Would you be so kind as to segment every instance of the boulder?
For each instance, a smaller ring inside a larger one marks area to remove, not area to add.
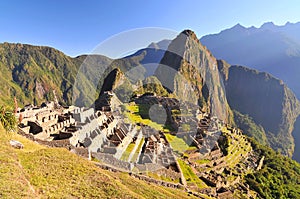
[[[21,142],[14,140],[10,140],[10,145],[15,148],[18,149],[23,149],[24,147],[24,146]]]

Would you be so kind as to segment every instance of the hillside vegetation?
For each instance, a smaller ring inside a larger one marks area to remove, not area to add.
[[[269,144],[267,139],[266,134],[262,126],[261,125],[257,125],[250,116],[241,114],[237,111],[233,111],[234,113],[234,119],[238,127],[244,131],[242,132],[250,137],[256,138],[255,139],[261,144],[267,146],[269,146]]]
[[[62,148],[48,148],[35,143],[24,138],[16,134],[5,134],[3,129],[1,129],[0,144],[0,198],[190,198],[190,196],[182,190],[163,187],[151,184],[145,182],[131,177],[125,173],[113,173],[96,167],[93,163],[78,156]],[[18,140],[26,146],[21,150],[12,148],[9,144],[9,139]]]
[[[258,142],[253,139],[251,140],[253,149],[257,151],[260,155],[265,157],[264,161],[264,165],[261,170],[258,171],[253,174],[248,174],[245,179],[250,186],[254,190],[261,196],[268,199],[275,198],[292,198],[296,199],[300,198],[300,164],[295,161],[281,155],[282,154],[277,153],[268,147],[258,144]]]
[[[224,83],[226,90],[226,97],[231,108],[243,115],[248,115],[257,127],[255,130],[253,125],[249,126],[250,120],[244,117],[242,120],[239,114],[235,114],[238,125],[243,130],[250,135],[256,138],[262,143],[269,143],[273,149],[279,151],[283,154],[292,157],[294,150],[294,139],[292,135],[294,124],[300,112],[300,104],[293,92],[280,80],[266,73],[240,66],[231,66],[224,61],[219,61],[218,63],[219,69],[223,77]],[[258,128],[259,126],[264,129]]]
[[[88,70],[85,75],[80,76],[81,85],[77,86],[73,93],[73,87],[76,79],[80,79],[77,75],[79,68],[84,62],[86,56],[81,56],[74,58],[72,58],[53,48],[41,46],[33,46],[25,44],[18,44],[4,43],[0,45],[0,66],[1,70],[0,79],[0,89],[1,87],[0,103],[13,105],[13,97],[18,95],[17,99],[20,105],[25,105],[29,103],[34,103],[39,104],[46,100],[53,100],[54,96],[53,91],[55,91],[60,102],[64,104],[72,104],[72,97],[80,99],[80,95],[89,96],[90,89],[93,88],[92,79],[96,74],[91,75]],[[93,58],[93,64],[96,68],[110,62],[110,59],[99,55],[86,60],[89,61]],[[95,99],[88,99],[86,103],[90,102]],[[79,88],[82,93],[79,93]],[[90,78],[89,81],[86,79]]]

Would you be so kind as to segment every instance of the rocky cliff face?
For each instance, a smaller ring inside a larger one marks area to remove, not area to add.
[[[281,81],[266,73],[259,72],[255,70],[240,66],[231,66],[223,61],[219,61],[219,69],[222,73],[223,78],[225,82],[226,94],[228,102],[231,108],[240,112],[240,113],[249,115],[253,119],[255,123],[263,127],[271,147],[282,152],[283,154],[291,156],[294,151],[294,140],[292,134],[295,121],[300,112],[300,104],[296,97],[288,87]]]
[[[228,118],[228,106],[223,85],[219,73],[217,65],[217,61],[205,47],[200,43],[195,34],[195,33],[189,30],[185,30],[180,34],[171,42],[160,63],[155,73],[155,75],[161,82],[163,86],[169,90],[169,92],[173,92],[180,100],[187,101],[200,105],[204,109],[211,112],[214,115],[226,121]]]
[[[299,115],[294,125],[294,129],[292,133],[292,134],[294,138],[295,147],[293,157],[293,159],[299,162],[300,162],[300,115]]]
[[[126,85],[128,89],[132,90],[130,83],[127,85],[128,83],[126,78],[124,74],[117,68],[115,68],[109,73],[103,81],[102,87],[99,95],[95,101],[94,105],[96,110],[101,110],[102,107],[107,106],[111,106],[112,108],[112,100],[110,99],[114,96],[107,92],[108,91],[115,91],[122,88]],[[119,93],[122,91],[117,91],[116,94],[118,95],[113,97],[118,100],[118,104],[121,104],[118,97],[122,98],[122,95]],[[126,93],[126,96],[131,96],[132,92],[130,93]]]

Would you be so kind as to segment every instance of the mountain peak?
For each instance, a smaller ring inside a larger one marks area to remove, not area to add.
[[[153,42],[146,48],[151,48],[158,49],[167,50],[168,47],[171,42],[171,40],[165,39],[163,40],[162,40],[158,42]]]
[[[239,23],[237,24],[230,29],[233,29],[238,30],[242,30],[247,29]]]
[[[187,29],[183,31],[182,30],[181,34],[184,34],[188,37],[190,37],[194,39],[198,40],[197,36],[196,35],[192,30]]]
[[[271,29],[277,26],[272,22],[267,22],[265,23],[259,28],[264,29]]]
[[[183,29],[182,33],[187,35],[188,36],[195,35],[195,34],[192,30],[188,29],[184,30]]]

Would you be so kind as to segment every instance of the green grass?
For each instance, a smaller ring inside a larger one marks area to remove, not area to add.
[[[228,154],[225,158],[225,160],[227,164],[230,168],[234,168],[241,160],[243,158],[247,155],[247,153],[251,151],[251,144],[245,140],[245,136],[241,136],[239,135],[233,134],[229,131],[227,129],[223,129],[224,134],[227,135],[228,140],[229,144],[228,149]],[[229,136],[232,136],[236,139],[233,139]]]
[[[182,160],[180,159],[178,159],[178,162],[181,169],[186,180],[189,186],[190,185],[195,185],[199,188],[204,188],[208,187],[193,171],[191,167]]]
[[[165,133],[166,138],[167,140],[170,144],[173,150],[179,153],[184,153],[185,151],[197,149],[197,148],[193,146],[189,146],[183,139],[176,136],[172,135],[168,133]]]
[[[143,136],[133,156],[131,160],[131,162],[136,162],[139,154],[139,152],[141,149],[144,143],[144,138]]]
[[[37,194],[32,190],[21,164],[19,162],[18,157],[15,151],[9,144],[9,139],[14,139],[14,136],[8,136],[2,128],[0,131],[1,134],[0,139],[0,198],[24,198],[37,197]]]
[[[159,175],[155,173],[151,172],[147,172],[147,175],[152,178],[159,180],[170,182],[175,183],[180,183],[180,179],[179,178],[177,179],[173,179],[169,177],[161,175]]]
[[[210,160],[206,159],[201,159],[194,161],[199,164],[205,164],[210,163]]]
[[[130,104],[126,105],[127,112],[125,112],[125,116],[132,122],[137,124],[140,123],[144,125],[146,125],[150,127],[159,131],[163,131],[167,132],[169,130],[165,128],[163,128],[165,127],[161,124],[156,123],[149,119],[143,119],[140,114],[139,111],[139,106],[131,104],[129,105]]]
[[[135,144],[136,143],[130,143],[124,152],[121,157],[121,160],[126,161],[128,160],[129,156],[134,148]]]
[[[92,162],[82,158],[62,148],[47,148],[26,139],[18,135],[7,136],[1,129],[0,144],[0,198],[190,198],[187,193],[182,190],[178,190],[155,185],[131,177],[126,173],[115,173],[98,168]],[[21,150],[12,148],[9,144],[9,139],[14,139],[22,142],[25,147]]]

